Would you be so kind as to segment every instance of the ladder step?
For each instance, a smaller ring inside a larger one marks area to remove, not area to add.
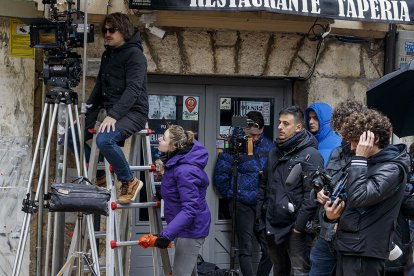
[[[106,236],[106,232],[104,231],[95,231],[95,238],[105,238]]]
[[[130,166],[130,170],[133,171],[144,171],[148,170],[148,171],[152,172],[156,171],[156,166],[153,164],[148,164],[150,165],[142,166]]]
[[[160,208],[161,204],[160,200],[155,202],[151,202],[135,203],[123,204],[119,204],[115,202],[111,202],[111,209],[113,210],[120,209],[139,208],[144,208],[153,207]]]
[[[147,128],[145,129],[144,129],[136,133],[137,134],[144,135],[148,135],[155,134],[155,131]]]
[[[111,240],[110,243],[111,248],[114,249],[118,247],[133,246],[139,245],[138,241],[137,240],[135,241],[123,241],[117,242],[113,240]]]
[[[133,171],[147,171],[152,172],[157,171],[156,166],[153,164],[148,164],[150,165],[138,166],[130,166],[130,170]],[[105,170],[105,164],[103,163],[98,163],[97,166],[97,170]],[[110,166],[110,171],[113,172],[112,166]]]

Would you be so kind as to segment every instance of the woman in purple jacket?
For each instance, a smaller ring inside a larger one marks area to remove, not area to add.
[[[165,218],[168,224],[166,228],[160,233],[154,245],[160,248],[166,248],[172,240],[175,244],[175,252],[173,264],[173,276],[184,276],[197,275],[197,257],[207,235],[208,236],[211,219],[210,212],[206,200],[206,190],[209,184],[209,180],[204,170],[208,160],[208,152],[199,142],[194,139],[194,133],[185,130],[180,126],[172,125],[166,130],[164,134],[159,140],[159,151],[163,153],[161,160],[164,162],[164,173],[161,188],[161,194],[164,201],[164,210]]]

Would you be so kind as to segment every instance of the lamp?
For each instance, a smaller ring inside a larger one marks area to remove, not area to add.
[[[156,19],[155,15],[151,14],[142,14],[139,18],[140,21],[145,24],[145,28],[147,29],[154,35],[161,39],[164,39],[166,35],[166,31],[153,25],[153,24],[156,20]]]

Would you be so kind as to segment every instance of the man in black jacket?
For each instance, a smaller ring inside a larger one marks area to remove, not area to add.
[[[337,264],[336,275],[383,275],[385,270],[385,260],[389,258],[389,253],[392,246],[392,236],[395,229],[396,222],[402,199],[409,169],[410,161],[405,145],[389,145],[392,128],[388,118],[374,110],[367,110],[361,113],[353,113],[345,120],[340,132],[345,140],[351,141],[351,149],[355,150],[355,155],[348,170],[348,177],[346,186],[347,200],[342,200],[338,198],[333,202],[329,201],[325,204],[325,219],[332,221],[338,220],[338,227],[336,235]]]
[[[148,117],[148,98],[146,90],[147,72],[147,63],[142,48],[140,34],[135,29],[127,15],[120,13],[114,13],[106,16],[102,25],[102,33],[104,37],[106,49],[103,54],[99,71],[95,86],[87,102],[88,109],[87,120],[87,127],[96,120],[96,111],[103,107],[106,111],[107,115],[100,125],[96,141],[99,150],[112,166],[117,176],[118,180],[122,183],[119,203],[124,204],[133,202],[142,187],[143,183],[133,176],[126,158],[119,146],[130,136],[144,128]],[[88,150],[84,149],[87,156]]]
[[[296,105],[282,110],[279,114],[279,134],[276,147],[270,151],[261,183],[256,214],[261,226],[266,229],[268,244],[269,255],[274,265],[274,275],[297,275],[307,275],[310,267],[309,260],[310,237],[305,232],[306,223],[315,213],[317,206],[314,200],[310,198],[311,185],[310,180],[306,175],[319,168],[323,168],[323,159],[317,149],[316,139],[304,128],[303,113]],[[286,181],[294,166],[298,163],[302,163],[302,172],[291,178],[288,184]]]

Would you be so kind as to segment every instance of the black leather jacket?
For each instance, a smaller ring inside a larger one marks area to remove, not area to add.
[[[388,258],[391,245],[392,236],[396,226],[396,222],[404,192],[407,175],[409,171],[410,160],[405,145],[388,145],[377,154],[368,159],[361,157],[354,157],[348,170],[349,174],[346,188],[348,195],[345,209],[340,218],[336,235],[336,250],[343,254],[377,258],[384,259]]]

